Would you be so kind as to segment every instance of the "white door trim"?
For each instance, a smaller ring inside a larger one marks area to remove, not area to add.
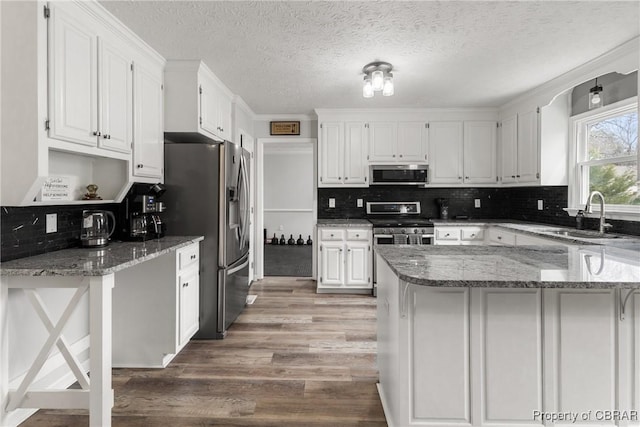
[[[265,145],[272,144],[294,144],[298,145],[303,144],[311,144],[313,152],[313,208],[313,218],[314,224],[317,220],[317,138],[300,138],[278,137],[265,137],[263,138],[257,138],[255,157],[256,167],[256,186],[255,233],[255,279],[262,279],[264,276],[264,235],[263,233],[264,225],[264,151]],[[312,260],[312,278],[316,277],[317,266],[316,245],[316,239],[313,237]]]

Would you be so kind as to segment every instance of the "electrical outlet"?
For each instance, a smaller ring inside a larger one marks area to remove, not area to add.
[[[329,208],[335,208],[335,198],[329,198]]]
[[[57,214],[53,213],[54,214],[46,214],[46,233],[53,233],[57,232]]]
[[[539,210],[543,210],[543,200],[538,200],[537,203],[537,209]]]
[[[479,199],[474,199],[474,204],[475,208],[480,208],[481,206],[481,200]]]
[[[359,198],[357,200],[357,207],[359,207],[359,208],[363,207],[363,199]]]

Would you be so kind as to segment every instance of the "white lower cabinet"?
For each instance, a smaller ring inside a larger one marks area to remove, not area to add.
[[[389,427],[426,426],[498,426],[521,427],[535,425],[542,426],[594,425],[637,426],[638,420],[609,421],[602,419],[607,413],[598,411],[617,411],[628,416],[639,408],[640,338],[640,295],[632,295],[627,304],[625,319],[619,320],[618,303],[627,291],[590,289],[462,288],[431,287],[409,284],[400,280],[382,259],[377,261],[378,295],[378,360],[380,393]],[[535,412],[591,414],[589,423],[580,418],[575,422],[544,422]]]
[[[342,229],[334,227],[318,227],[318,269],[317,292],[368,292],[373,288],[372,279],[372,268],[371,249],[372,233],[370,229],[360,229],[350,228]]]
[[[112,358],[114,367],[165,367],[186,344],[199,328],[199,243],[194,243],[176,251],[140,264],[117,273],[113,293],[113,307],[118,309],[113,316],[113,351]]]
[[[484,243],[485,227],[483,226],[434,226],[434,245],[480,245]]]

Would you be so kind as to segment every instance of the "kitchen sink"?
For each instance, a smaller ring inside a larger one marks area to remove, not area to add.
[[[602,234],[596,231],[578,230],[547,230],[548,233],[557,235],[561,236],[588,239],[617,239],[622,237],[618,235],[606,234]]]

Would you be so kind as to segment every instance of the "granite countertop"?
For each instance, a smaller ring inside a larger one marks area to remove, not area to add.
[[[99,276],[111,274],[163,255],[197,242],[203,240],[203,236],[166,236],[159,239],[149,240],[142,242],[112,242],[104,248],[72,248],[0,263],[0,275],[7,276]]]
[[[450,246],[376,245],[375,250],[386,262],[401,280],[418,285],[442,287],[495,287],[518,288],[612,288],[640,289],[640,243],[630,244],[626,247],[589,245],[581,246]]]
[[[342,228],[357,227],[372,227],[372,223],[365,219],[318,219],[316,224],[320,227],[338,227]]]

